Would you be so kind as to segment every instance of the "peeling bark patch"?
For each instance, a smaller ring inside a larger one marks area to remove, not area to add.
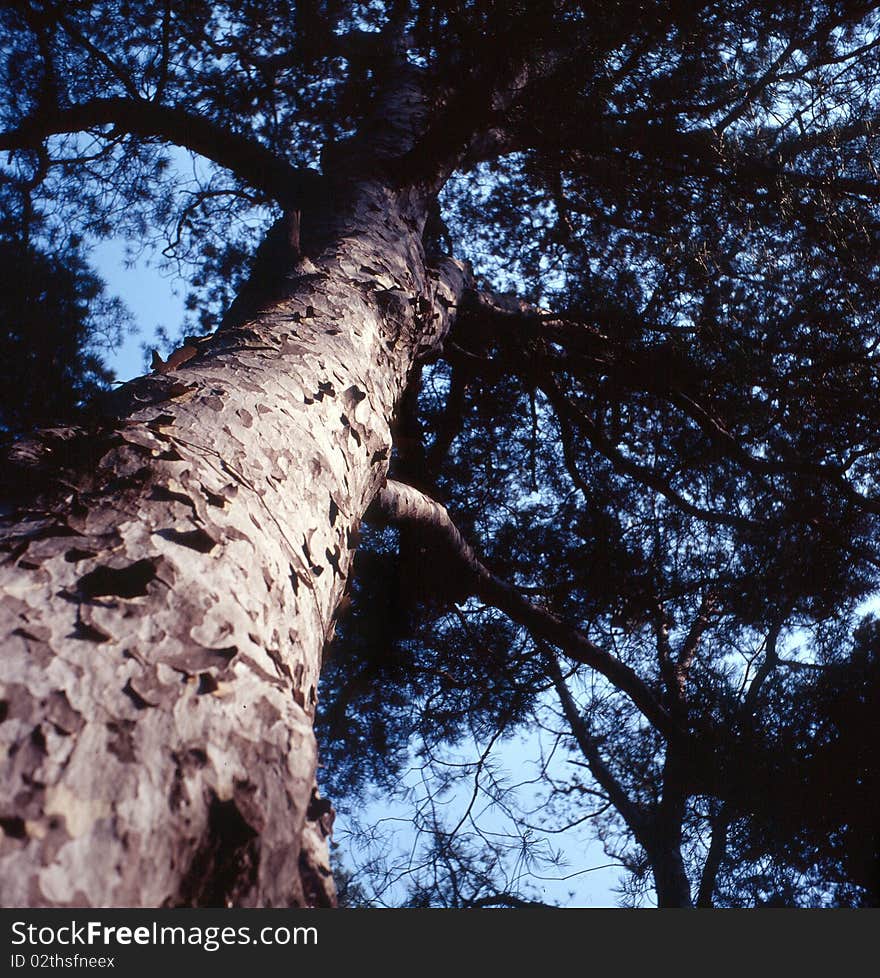
[[[335,525],[337,517],[340,511],[338,506],[332,496],[330,497],[329,520],[331,526]]]
[[[266,648],[266,653],[273,663],[280,677],[285,677],[288,679],[292,679],[291,671],[284,661],[283,657],[279,649],[271,648]]]
[[[47,745],[45,736],[40,726],[37,726],[32,729],[30,737],[30,742],[40,753],[45,754],[47,753]]]
[[[313,788],[312,793],[307,810],[307,819],[319,824],[325,836],[331,836],[336,813],[332,804],[329,799],[319,797],[317,788]]]
[[[212,491],[203,485],[201,486],[208,504],[221,509],[227,505],[227,498],[221,494]]]
[[[298,596],[299,579],[296,571],[291,564],[289,567],[289,577],[294,596]]]
[[[174,415],[167,413],[163,413],[158,415],[146,422],[146,426],[153,431],[157,432],[163,427],[170,427],[175,423],[176,419]]]
[[[65,552],[64,558],[67,563],[74,563],[82,560],[91,558],[97,556],[94,551],[76,548],[71,548]]]
[[[354,409],[366,397],[366,393],[356,385],[352,385],[343,393],[343,402],[347,408]]]
[[[190,531],[180,531],[173,529],[165,529],[157,531],[157,535],[169,541],[196,551],[203,554],[209,553],[216,546],[217,542],[204,528],[198,528]]]
[[[206,832],[181,884],[181,906],[222,908],[240,905],[257,884],[260,846],[257,833],[245,820],[234,799],[221,801],[212,793],[208,816]]]
[[[157,577],[155,561],[148,559],[143,559],[121,568],[102,566],[80,578],[77,584],[79,591],[87,598],[112,595],[124,598],[132,598],[146,595],[149,583]]]
[[[340,549],[337,545],[332,552],[329,548],[325,549],[325,555],[330,565],[332,566],[334,574],[341,577],[344,576],[339,565]]]
[[[21,840],[27,838],[27,834],[25,822],[21,817],[15,816],[9,817],[0,817],[0,827],[5,835],[10,838]]]
[[[46,628],[28,629],[22,627],[18,627],[13,630],[12,634],[28,641],[41,642],[46,642],[52,633]]]
[[[267,567],[263,567],[262,572],[264,583],[266,587],[267,591],[271,592],[274,585],[274,580],[271,573]]]
[[[113,640],[113,636],[93,625],[85,622],[80,619],[76,623],[71,637],[80,640],[93,642],[98,644],[102,644]]]
[[[195,675],[210,669],[224,670],[238,653],[238,646],[233,645],[222,648],[211,648],[195,646],[184,651],[162,660],[173,669],[188,675]]]
[[[171,490],[164,486],[156,485],[151,489],[151,498],[158,501],[171,502],[179,502],[190,507],[194,506],[192,498],[184,493]]]
[[[361,441],[360,434],[352,427],[348,418],[345,414],[341,414],[340,420],[343,425],[348,431],[349,435],[353,438],[356,444],[360,447]]]
[[[215,692],[219,687],[218,681],[210,673],[204,672],[199,674],[199,679],[197,691],[197,695],[203,695]]]
[[[130,698],[136,709],[141,711],[154,705],[150,703],[134,689],[129,678],[122,690],[123,693]]]
[[[332,894],[332,888],[328,886],[329,871],[320,866],[313,865],[303,851],[300,856],[299,866],[303,889],[306,901],[306,906],[316,908],[324,908],[334,906]]]
[[[122,763],[133,763],[136,759],[133,731],[135,726],[134,721],[126,720],[107,721],[106,727],[110,735],[107,742],[108,751],[118,758]]]
[[[47,717],[57,732],[64,736],[68,736],[81,730],[85,724],[83,717],[72,707],[64,690],[55,690],[41,705]]]

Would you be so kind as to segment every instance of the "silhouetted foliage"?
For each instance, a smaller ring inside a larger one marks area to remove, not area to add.
[[[85,261],[75,242],[57,251],[35,244],[26,234],[13,208],[6,210],[0,222],[0,266],[3,270],[3,285],[0,296],[0,429],[14,433],[39,426],[71,421],[89,398],[108,387],[114,376],[106,360],[132,322],[121,301],[106,295],[104,284]]]
[[[454,561],[411,527],[364,530],[350,602],[327,660],[320,710],[325,785],[352,814],[373,793],[402,798],[415,814],[411,861],[383,864],[362,836],[347,841],[364,870],[348,878],[358,900],[471,906],[532,904],[546,866],[590,869],[585,840],[598,840],[621,871],[624,901],[714,905],[872,905],[878,902],[877,625],[860,621],[879,584],[880,262],[880,17],[875,3],[280,2],[15,2],[0,11],[5,167],[53,208],[46,221],[91,237],[119,233],[161,242],[168,260],[192,267],[190,309],[199,330],[217,326],[245,277],[259,236],[280,212],[307,205],[287,188],[295,170],[318,193],[345,194],[333,181],[333,160],[370,140],[369,115],[399,72],[411,71],[430,94],[426,130],[388,163],[388,173],[427,174],[437,158],[456,161],[425,226],[425,252],[470,259],[485,293],[517,292],[517,307],[494,300],[463,307],[441,357],[418,366],[399,413],[390,475],[442,501],[488,568],[540,608],[609,653],[630,689],[475,597]],[[73,248],[62,260],[3,238],[3,323],[28,319],[28,352],[10,345],[3,418],[9,428],[60,413],[106,379],[87,354],[91,326],[83,307],[102,293]],[[66,398],[19,410],[20,362]],[[197,162],[187,170],[168,154],[169,143],[188,148]],[[532,751],[528,775],[505,776]],[[575,837],[564,857],[553,839]]]

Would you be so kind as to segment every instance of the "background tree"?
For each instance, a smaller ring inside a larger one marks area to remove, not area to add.
[[[77,8],[22,0],[4,10],[3,125],[9,172],[52,206],[52,221],[87,234],[165,235],[168,260],[198,263],[190,307],[209,340],[192,339],[97,411],[90,427],[15,443],[7,469],[7,661],[4,875],[6,903],[333,903],[325,850],[333,809],[317,794],[312,733],[318,671],[338,618],[340,635],[323,670],[324,786],[338,792],[396,779],[415,757],[428,778],[416,815],[427,845],[409,873],[411,903],[518,906],[535,901],[527,877],[540,855],[534,840],[589,825],[625,871],[631,900],[653,887],[659,905],[872,902],[878,899],[872,625],[852,631],[877,582],[877,4],[461,3],[89,3]],[[522,728],[542,731],[540,818],[517,806],[492,754]],[[470,785],[471,804],[448,825],[439,802],[459,774]],[[190,181],[169,165],[169,143],[199,155]],[[166,869],[146,881],[138,853],[147,834]],[[450,768],[447,751],[465,738],[479,745],[475,758]],[[350,571],[365,515],[373,519],[353,592]],[[512,828],[493,833],[475,813],[488,800]],[[114,770],[113,797],[86,762],[98,752]]]
[[[39,242],[39,219],[20,192],[8,185],[4,190],[3,224],[0,228],[0,256],[6,280],[0,298],[0,383],[4,395],[0,409],[0,427],[7,432],[23,432],[35,426],[70,421],[86,400],[107,388],[114,377],[104,358],[120,344],[123,335],[131,326],[131,319],[120,300],[106,295],[104,284],[85,262],[76,236],[69,239],[57,250]]]

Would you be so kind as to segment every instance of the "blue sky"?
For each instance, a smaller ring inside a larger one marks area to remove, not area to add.
[[[142,345],[153,346],[157,327],[162,326],[173,336],[177,335],[184,318],[185,283],[177,276],[160,270],[143,256],[132,266],[126,261],[126,245],[122,240],[109,239],[98,244],[91,252],[91,262],[106,283],[109,293],[119,295],[133,314],[138,328],[137,333],[127,336],[121,348],[106,359],[120,380],[127,380],[146,372]]]

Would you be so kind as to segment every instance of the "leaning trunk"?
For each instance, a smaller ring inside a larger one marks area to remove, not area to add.
[[[313,217],[309,258],[291,241],[285,269],[250,288],[247,315],[202,346],[190,361],[131,384],[125,417],[87,431],[48,432],[15,450],[6,471],[4,498],[0,678],[2,762],[0,901],[4,906],[333,905],[335,897],[326,846],[333,811],[317,794],[313,722],[322,657],[347,580],[362,515],[385,478],[391,448],[390,421],[414,361],[443,337],[462,277],[449,263],[443,276],[426,272],[420,238],[424,211],[416,195],[395,194],[377,183],[362,183],[345,203]]]

